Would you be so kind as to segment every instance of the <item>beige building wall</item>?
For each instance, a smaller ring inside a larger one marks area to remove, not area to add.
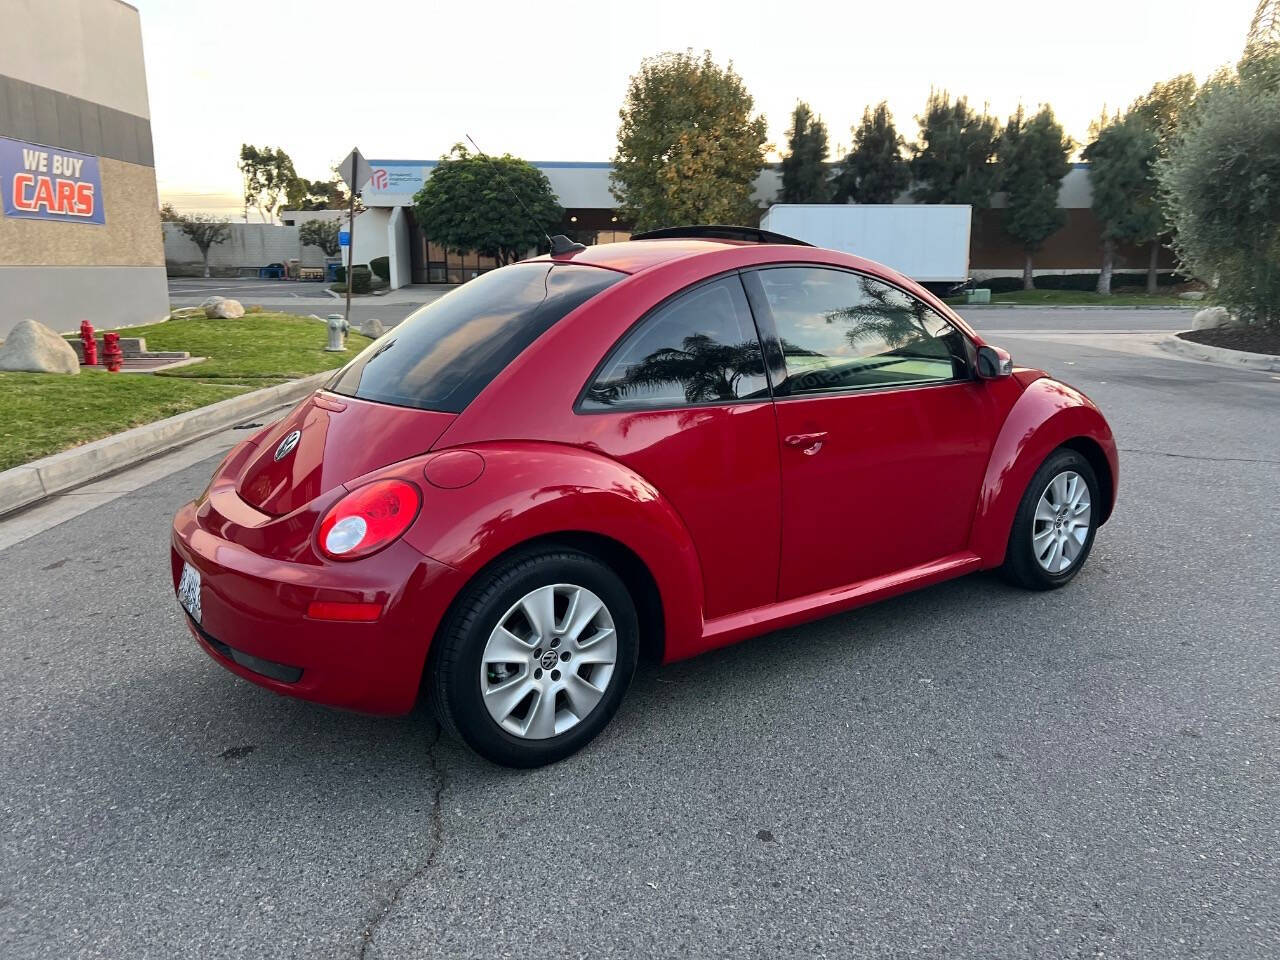
[[[158,212],[157,187],[153,168],[100,157],[105,224],[101,225],[68,223],[38,220],[0,218],[0,263],[9,266],[164,266],[164,247]]]
[[[0,24],[21,24],[21,29],[0,30],[0,137],[98,157],[104,224],[0,216],[0,339],[18,322],[30,317],[61,331],[74,330],[83,318],[102,328],[152,322],[168,314],[168,301],[140,21],[137,9],[119,0],[0,0]],[[11,187],[0,181],[0,196]]]
[[[140,20],[137,8],[117,0],[2,0],[0,7],[6,29],[0,29],[0,73],[149,120],[149,109]]]

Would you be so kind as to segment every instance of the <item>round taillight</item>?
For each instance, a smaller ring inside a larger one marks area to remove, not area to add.
[[[385,547],[405,533],[416,517],[421,504],[421,494],[416,486],[406,480],[388,479],[370,483],[353,490],[337,502],[326,514],[319,528],[319,545],[325,556],[337,560],[350,560],[367,556]]]

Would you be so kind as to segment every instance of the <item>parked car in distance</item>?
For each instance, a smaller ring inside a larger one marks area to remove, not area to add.
[[[604,246],[568,249],[489,272],[430,304],[371,344],[287,416],[233,447],[200,497],[178,510],[172,532],[172,579],[194,636],[210,656],[237,675],[280,693],[371,713],[403,713],[426,695],[446,729],[497,764],[533,766],[561,759],[591,741],[617,710],[642,652],[667,662],[978,570],[1000,568],[1016,583],[1037,590],[1061,587],[1078,574],[1117,496],[1117,450],[1105,418],[1084,394],[1038,370],[1020,369],[921,286],[874,262],[742,228],[685,228]]]

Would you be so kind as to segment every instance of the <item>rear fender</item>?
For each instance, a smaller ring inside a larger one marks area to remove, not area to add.
[[[617,461],[587,450],[566,445],[526,441],[472,444],[418,457],[348,484],[352,488],[369,479],[400,476],[415,482],[425,493],[420,514],[404,539],[419,552],[463,572],[468,580],[496,557],[521,544],[559,534],[587,533],[609,538],[629,548],[645,564],[657,587],[662,610],[665,660],[691,654],[701,636],[703,624],[703,585],[695,545],[678,513],[650,483]],[[424,465],[445,453],[453,457],[462,448],[481,455],[484,469],[468,484],[450,488],[435,486],[424,476]]]
[[[1099,409],[1082,392],[1049,377],[1040,377],[1029,384],[1014,404],[999,433],[985,474],[976,510],[971,547],[987,567],[999,566],[1004,560],[1014,516],[1023,495],[1035,471],[1056,448],[1072,442],[1091,442],[1101,449],[1110,473],[1110,482],[1102,485],[1110,501],[1102,505],[1104,520],[1111,511],[1118,477],[1118,464],[1115,443],[1110,429]]]

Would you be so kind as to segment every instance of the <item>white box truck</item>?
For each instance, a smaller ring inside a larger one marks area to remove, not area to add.
[[[842,251],[884,264],[920,283],[963,282],[969,278],[971,206],[965,204],[775,204],[761,217],[760,228],[820,246]]]

